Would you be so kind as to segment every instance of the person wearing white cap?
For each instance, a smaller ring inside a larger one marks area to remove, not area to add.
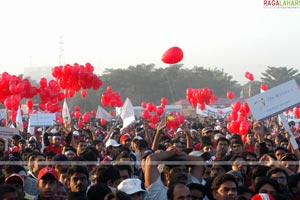
[[[119,144],[116,140],[112,139],[110,139],[105,143],[106,151],[106,155],[104,159],[103,158],[102,162],[107,162],[115,160],[115,159],[120,152],[120,148],[121,144]]]
[[[141,180],[136,178],[129,178],[124,180],[119,184],[117,188],[119,192],[120,191],[124,192],[129,195],[130,195],[131,199],[134,200],[142,200],[144,199],[146,195],[146,191],[141,187]]]

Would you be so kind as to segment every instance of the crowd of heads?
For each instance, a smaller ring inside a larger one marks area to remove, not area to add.
[[[165,119],[155,127],[151,128],[148,122],[140,120],[128,127],[122,127],[122,123],[112,123],[105,126],[101,126],[91,123],[80,129],[75,127],[57,123],[47,127],[36,127],[33,134],[25,131],[10,138],[0,138],[0,158],[1,162],[0,199],[52,199],[57,200],[64,199],[86,199],[90,200],[97,199],[131,199],[135,200],[150,199],[196,199],[216,200],[227,199],[240,200],[263,199],[265,193],[272,199],[300,199],[299,150],[292,147],[289,141],[289,134],[275,118],[270,119],[260,123],[263,127],[263,138],[258,138],[260,133],[252,127],[245,136],[229,132],[226,127],[226,122],[221,119],[195,117],[187,118],[186,122],[175,130],[167,129]],[[300,143],[298,138],[300,130],[290,127],[296,137],[296,141]]]

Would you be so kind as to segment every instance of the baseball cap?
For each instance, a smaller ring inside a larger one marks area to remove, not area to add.
[[[130,195],[138,192],[147,192],[141,188],[141,180],[136,178],[129,178],[124,180],[118,185],[117,189],[120,191],[125,192],[125,193]]]
[[[203,152],[201,151],[195,151],[195,150],[191,152],[187,155],[194,156],[199,156],[197,157],[202,156]]]
[[[203,133],[201,134],[205,133],[214,131],[213,130],[213,129],[206,127],[207,128],[203,128],[201,132]]]
[[[121,146],[121,144],[119,144],[116,140],[112,139],[110,139],[106,142],[105,146],[106,148],[110,146],[117,147]]]
[[[271,194],[265,193],[259,193],[255,195],[250,199],[253,200],[274,200],[274,198]]]
[[[126,133],[127,134],[124,134],[120,137],[120,141],[121,143],[124,142],[129,139],[130,140],[131,140],[131,136],[130,135]]]
[[[183,132],[183,129],[179,127],[176,131],[176,133],[181,132]]]
[[[73,131],[73,135],[75,136],[79,136],[79,134],[80,136],[79,131],[75,131],[77,130]]]
[[[38,180],[43,179],[46,175],[50,175],[50,178],[52,175],[52,178],[58,181],[59,177],[58,179],[58,175],[57,171],[50,167],[45,167],[41,169],[38,174]]]
[[[21,175],[15,173],[13,174],[12,174],[5,179],[4,184],[18,183],[22,185],[24,185],[24,181]]]
[[[144,139],[140,136],[136,136],[131,140],[142,140]]]

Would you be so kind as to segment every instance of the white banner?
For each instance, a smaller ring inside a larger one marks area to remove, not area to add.
[[[71,123],[71,118],[68,106],[65,98],[62,109],[62,115],[64,123],[69,124]]]
[[[23,123],[21,111],[21,106],[18,106],[18,109],[16,117],[16,125],[18,129],[22,132],[23,132],[24,128],[23,127]]]
[[[1,127],[0,128],[0,137],[3,138],[10,138],[14,135],[19,135],[19,130],[15,128]]]
[[[54,113],[40,113],[38,114],[30,114],[30,126],[34,127],[39,126],[51,126],[54,122],[56,118]]]
[[[0,109],[0,121],[2,119],[6,119],[6,115],[7,117],[6,113],[6,109]]]
[[[94,118],[99,119],[101,119],[102,118],[109,122],[112,120],[112,116],[103,108],[99,105],[97,109],[96,117]]]
[[[300,103],[300,91],[298,88],[296,81],[294,79],[287,82],[277,86],[262,93],[254,96],[247,99],[246,100],[250,108],[252,114],[256,120],[261,120],[273,115],[280,113]]]
[[[135,118],[133,105],[132,104],[129,98],[126,98],[125,103],[124,102],[120,115],[121,119],[122,117],[123,123],[123,128],[126,128],[127,127],[134,122],[135,122]]]
[[[205,106],[205,107],[202,111],[199,107],[199,103],[196,107],[196,113],[200,115],[208,117],[207,116],[215,115],[214,116],[224,117],[228,115],[232,112],[232,108],[231,107],[221,108],[216,108],[206,105]]]

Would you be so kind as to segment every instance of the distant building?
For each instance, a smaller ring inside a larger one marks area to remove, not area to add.
[[[27,77],[31,77],[29,78],[38,82],[40,81],[40,78],[44,77],[48,80],[54,79],[52,75],[52,67],[25,67],[24,70],[24,76]]]

